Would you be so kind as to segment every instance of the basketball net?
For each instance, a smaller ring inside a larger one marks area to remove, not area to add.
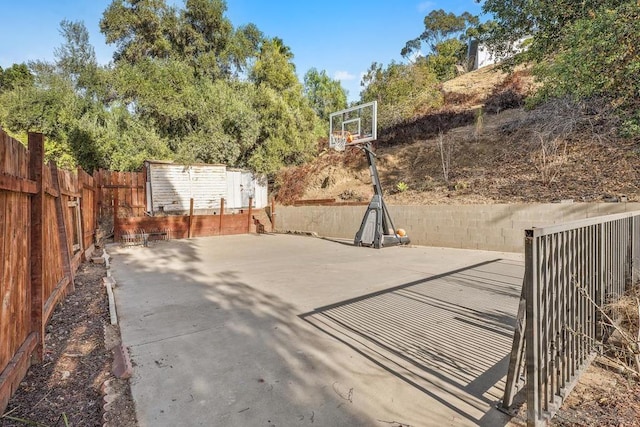
[[[353,140],[353,138],[349,131],[334,131],[330,136],[331,139],[330,144],[336,151],[345,151],[347,143],[351,143]]]

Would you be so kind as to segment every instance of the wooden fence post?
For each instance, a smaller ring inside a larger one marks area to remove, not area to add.
[[[223,219],[224,213],[225,199],[223,198],[221,198],[220,203],[220,209],[219,228],[219,234],[222,235],[223,233]]]
[[[275,232],[276,226],[276,220],[275,203],[275,199],[272,199],[271,204],[271,231],[274,232]]]
[[[250,233],[251,231],[252,210],[253,199],[252,197],[249,197],[249,203],[247,219],[247,233]]]
[[[96,220],[96,230],[98,229],[97,225],[102,218],[103,203],[102,196],[102,169],[97,170],[99,171],[94,171],[93,175],[94,179],[94,183],[96,191],[96,195],[95,196],[94,201]]]
[[[31,312],[31,331],[38,334],[37,343],[34,355],[39,361],[43,361],[44,339],[44,322],[43,318],[44,304],[43,267],[44,245],[44,205],[45,200],[43,180],[44,176],[44,139],[42,134],[28,133],[28,139],[29,157],[30,179],[36,182],[36,192],[31,199],[30,256],[30,270],[31,285],[30,290]]]
[[[113,206],[113,224],[114,242],[117,242],[119,237],[118,215],[119,195],[119,191],[116,187],[115,193],[114,191]]]
[[[193,217],[194,213],[194,198],[190,198],[190,208],[189,212],[188,231],[188,238],[192,238]]]

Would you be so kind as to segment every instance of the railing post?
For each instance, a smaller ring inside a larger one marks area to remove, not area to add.
[[[44,321],[43,317],[44,305],[43,265],[44,249],[44,222],[45,200],[43,180],[44,176],[44,139],[42,134],[29,133],[28,139],[30,178],[36,182],[37,191],[31,198],[30,256],[30,273],[31,285],[30,289],[31,313],[31,331],[38,334],[34,357],[41,361],[43,360],[44,340]]]
[[[636,251],[636,240],[635,236],[636,226],[636,217],[632,215],[629,219],[629,228],[628,261],[629,277],[630,281],[627,286],[632,287],[636,282],[637,278],[637,274],[635,270],[637,270],[638,266],[635,261]],[[626,289],[627,291],[630,289]]]
[[[598,258],[596,264],[597,269],[596,278],[596,285],[594,299],[594,303],[597,305],[594,308],[595,315],[594,322],[595,320],[596,339],[596,343],[602,342],[604,334],[602,323],[602,317],[598,308],[603,306],[603,296],[605,292],[606,282],[605,273],[606,275],[606,231],[605,233],[606,223],[602,222],[599,227],[598,238]]]
[[[540,293],[537,275],[537,257],[534,231],[530,229],[525,231],[525,271],[524,282],[526,306],[525,335],[526,339],[525,348],[527,379],[526,389],[527,401],[527,427],[538,427],[542,421],[541,398],[539,385],[540,379],[540,342],[539,338],[540,328]]]
[[[524,353],[525,342],[526,312],[526,282],[523,281],[516,322],[509,363],[503,399],[501,409],[506,411],[511,407],[517,390],[519,379],[521,374],[522,360]]]

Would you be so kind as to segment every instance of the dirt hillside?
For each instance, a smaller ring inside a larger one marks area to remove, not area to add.
[[[441,85],[446,103],[442,109],[433,111],[390,129],[382,129],[374,148],[377,155],[377,163],[387,202],[394,204],[451,204],[549,202],[570,199],[574,201],[640,201],[640,141],[619,138],[618,121],[605,106],[596,103],[578,104],[568,101],[556,101],[531,110],[523,108],[524,98],[534,87],[533,79],[525,69],[510,74],[488,67],[462,76]],[[277,180],[278,199],[285,204],[302,199],[334,199],[338,201],[366,201],[372,196],[370,176],[364,155],[357,148],[345,153],[335,153],[324,149],[313,163],[283,171]]]

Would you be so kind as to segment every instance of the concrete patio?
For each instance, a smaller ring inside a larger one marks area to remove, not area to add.
[[[521,254],[423,247],[396,247],[379,250],[354,247],[345,242],[290,235],[240,235],[154,243],[149,247],[111,247],[112,271],[117,281],[116,300],[123,342],[128,347],[135,367],[131,383],[140,426],[279,426],[302,425],[333,426],[506,426],[508,418],[493,408],[502,396],[524,267]]]

